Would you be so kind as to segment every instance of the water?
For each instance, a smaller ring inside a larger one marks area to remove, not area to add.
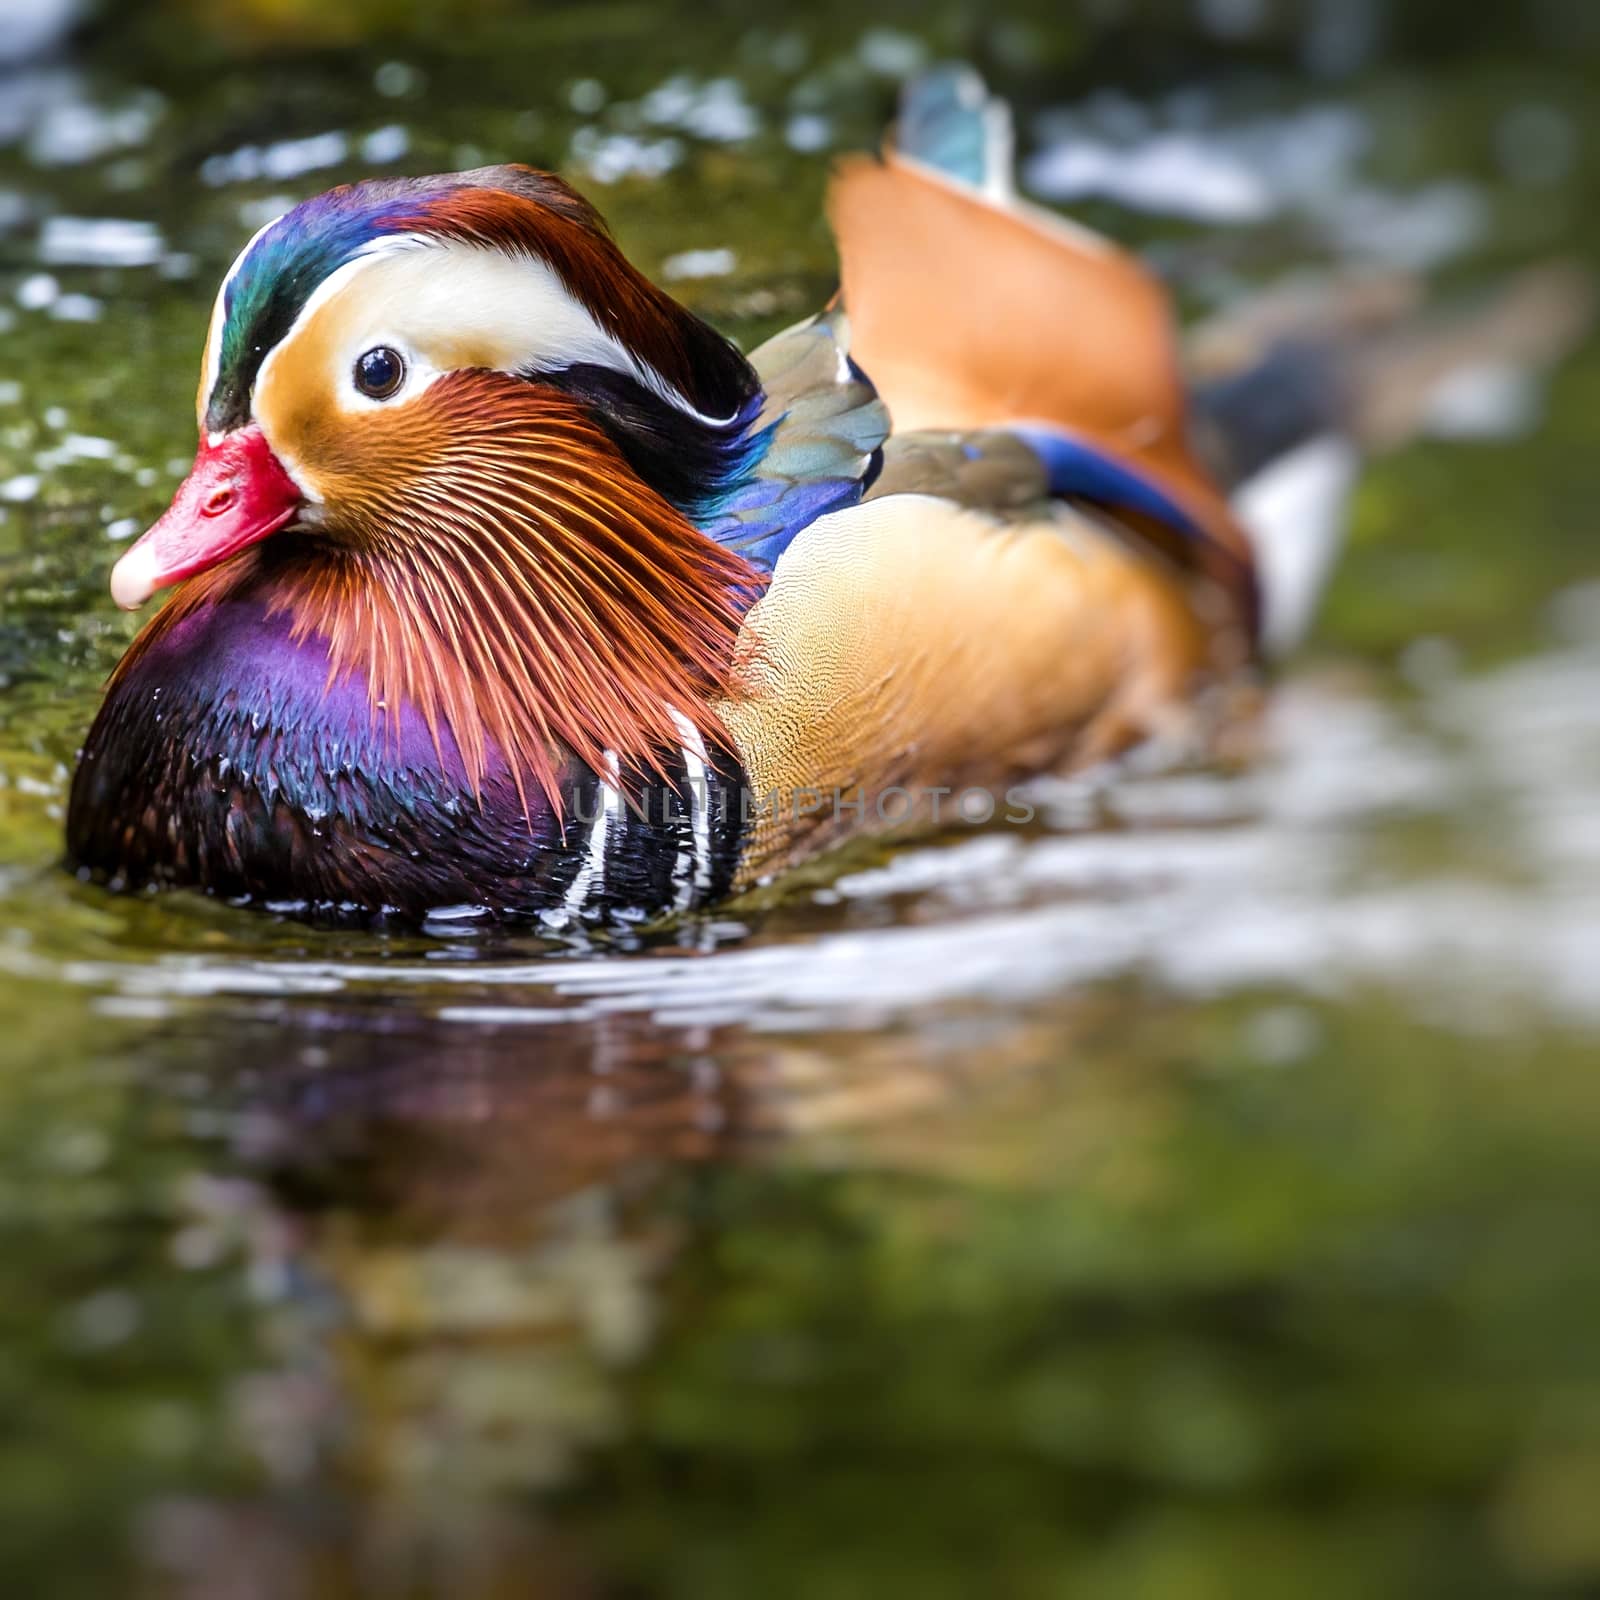
[[[562,166],[591,189],[634,257],[748,344],[817,304],[832,288],[819,199],[828,152],[871,140],[903,70],[950,51],[976,56],[1023,109],[1029,180],[1148,249],[1198,313],[1308,261],[1425,266],[1466,290],[1533,258],[1595,252],[1593,43],[1551,7],[1514,47],[1421,7],[1318,7],[1304,29],[1261,4],[1062,24],[1049,10],[766,19],[611,4],[533,17],[459,3],[441,36],[418,36],[372,5],[235,8],[222,32],[153,7],[95,24],[73,55],[0,70],[0,631],[0,1571],[27,1593],[873,1595],[1580,1594],[1600,1579],[1600,1279],[1588,1225],[1600,1196],[1600,598],[1595,551],[1600,350],[1586,348],[1545,391],[1493,376],[1363,481],[1349,550],[1314,640],[1285,674],[1257,740],[1219,765],[1144,763],[1034,790],[1038,819],[855,856],[775,895],[625,951],[546,945],[451,921],[411,939],[314,930],[185,896],[114,899],[57,869],[67,774],[103,677],[133,632],[104,589],[114,555],[161,509],[191,450],[191,390],[212,289],[241,239],[279,208],[341,177],[519,159]]]

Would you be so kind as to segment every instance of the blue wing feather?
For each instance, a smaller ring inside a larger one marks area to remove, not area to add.
[[[1047,475],[1049,493],[1054,497],[1080,500],[1149,517],[1193,538],[1206,538],[1205,531],[1183,507],[1141,471],[1082,440],[1046,427],[1013,426],[1005,430],[1024,442],[1039,459]]]
[[[744,435],[750,447],[737,472],[728,474],[719,490],[699,508],[695,519],[704,532],[768,572],[797,533],[821,516],[859,501],[881,465],[881,448],[890,428],[889,417],[869,379],[848,357],[849,321],[835,308],[773,337],[750,357],[763,383],[759,413],[751,418]]]

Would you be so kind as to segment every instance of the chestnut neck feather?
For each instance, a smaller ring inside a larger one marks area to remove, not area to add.
[[[265,596],[272,611],[290,613],[295,637],[328,639],[330,680],[352,669],[364,675],[374,716],[407,702],[421,713],[434,737],[448,724],[476,790],[497,750],[525,798],[530,778],[561,811],[557,783],[563,746],[598,771],[615,761],[661,770],[660,752],[682,743],[674,711],[715,741],[722,731],[711,701],[727,691],[726,671],[745,606],[762,579],[744,560],[713,542],[636,475],[581,403],[539,385],[484,372],[442,378],[414,407],[391,473],[370,474],[341,493],[339,526],[286,532],[186,584],[140,636],[117,670],[119,678],[167,630],[195,609],[246,592]]]

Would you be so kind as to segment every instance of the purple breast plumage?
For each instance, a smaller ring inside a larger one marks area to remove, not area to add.
[[[326,640],[294,638],[290,616],[257,594],[200,608],[174,626],[115,684],[83,752],[67,821],[74,866],[121,885],[204,885],[215,894],[332,918],[392,915],[413,922],[442,907],[471,903],[497,915],[564,926],[686,909],[727,893],[741,827],[738,765],[726,756],[682,752],[659,774],[619,773],[613,786],[571,759],[562,774],[562,816],[537,789],[520,791],[496,750],[476,790],[447,725],[433,733],[409,704],[373,709],[365,681],[352,672],[330,679]]]

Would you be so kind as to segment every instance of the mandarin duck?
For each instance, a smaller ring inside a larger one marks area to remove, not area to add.
[[[68,855],[81,874],[117,886],[183,886],[299,912],[416,919],[449,905],[561,927],[679,914],[736,894],[855,835],[925,822],[940,798],[1103,761],[1252,666],[1263,639],[1262,563],[1228,492],[1275,456],[1339,430],[1337,364],[1274,339],[1187,393],[1168,295],[1130,254],[1012,193],[1006,111],[966,69],[943,69],[910,85],[883,156],[846,160],[829,191],[842,285],[832,305],[746,356],[630,265],[589,203],[556,176],[519,166],[347,185],[300,204],[249,240],[215,297],[197,398],[199,451],[169,510],[116,562],[110,588],[124,609],[180,584],[116,667],[73,779]]]

